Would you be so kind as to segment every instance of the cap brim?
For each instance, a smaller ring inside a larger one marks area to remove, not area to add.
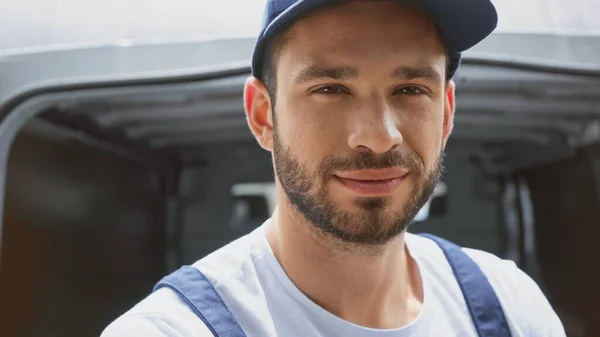
[[[487,37],[497,28],[498,18],[497,12],[493,4],[488,0],[414,0],[416,4],[432,17],[443,35],[444,41],[449,52],[456,53],[462,52],[469,49],[477,44]]]

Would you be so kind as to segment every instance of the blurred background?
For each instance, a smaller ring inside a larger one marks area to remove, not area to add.
[[[183,264],[191,263],[262,224],[274,207],[273,174],[269,155],[258,147],[247,128],[242,107],[242,86],[248,74],[252,48],[260,23],[264,0],[123,0],[115,1],[35,0],[0,2],[0,261],[0,337],[98,336],[105,326],[149,293],[155,283],[164,275]],[[411,230],[433,232],[465,246],[482,249],[513,261],[538,282],[565,324],[568,336],[600,336],[600,265],[600,225],[600,20],[600,0],[498,0],[499,29],[467,54],[457,75],[457,122],[448,147],[447,171],[431,202],[423,209]]]

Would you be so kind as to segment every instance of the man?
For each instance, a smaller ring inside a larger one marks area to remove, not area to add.
[[[453,125],[455,88],[451,78],[458,66],[461,52],[485,38],[497,25],[496,11],[488,0],[342,1],[317,1],[269,0],[265,12],[264,29],[257,42],[253,60],[253,76],[245,84],[245,110],[250,128],[261,147],[272,153],[278,191],[278,208],[267,222],[252,233],[165,278],[153,293],[109,326],[102,337],[144,336],[148,337],[267,336],[369,336],[565,336],[563,326],[536,284],[512,263],[483,252],[459,247],[437,238],[408,234],[406,228],[431,194],[441,174],[444,149]]]

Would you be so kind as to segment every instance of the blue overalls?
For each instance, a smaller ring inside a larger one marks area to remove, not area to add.
[[[430,239],[437,243],[444,253],[451,267],[462,292],[472,319],[480,337],[510,337],[511,334],[502,307],[492,287],[487,278],[475,262],[454,243],[430,234],[418,234]],[[154,290],[164,287],[168,287],[178,293],[182,298],[206,325],[215,337],[242,337],[246,336],[233,315],[223,302],[220,296],[205,275],[196,268],[189,266],[184,266],[161,280],[155,287]]]

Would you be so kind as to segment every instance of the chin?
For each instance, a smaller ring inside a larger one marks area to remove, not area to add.
[[[390,195],[386,196],[355,196],[340,198],[339,197],[330,199],[337,207],[340,210],[348,212],[367,211],[376,211],[393,212],[402,210],[408,202],[404,195]]]

